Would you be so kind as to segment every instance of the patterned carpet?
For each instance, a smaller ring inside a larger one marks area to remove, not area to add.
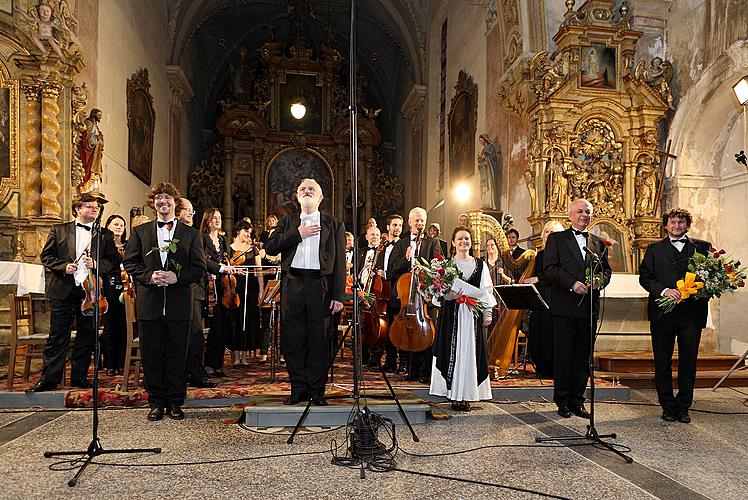
[[[187,399],[198,399],[251,398],[246,404],[255,404],[254,401],[269,401],[282,400],[290,391],[287,373],[283,364],[274,383],[271,379],[269,363],[262,364],[252,359],[248,368],[235,368],[231,366],[228,352],[224,368],[226,377],[211,379],[218,384],[215,388],[200,388],[188,387]],[[135,387],[131,380],[129,391],[121,390],[123,380],[121,375],[108,376],[102,371],[99,375],[99,404],[103,406],[142,406],[147,404],[147,393],[142,386]],[[342,396],[352,389],[353,369],[350,354],[343,359],[336,358],[334,369],[334,381],[336,386],[329,386],[327,396],[335,396],[339,391]],[[552,387],[552,380],[541,380],[536,378],[529,363],[526,371],[520,371],[508,377],[492,381],[492,387]],[[65,396],[65,407],[92,407],[92,390],[71,388],[62,385],[61,389],[69,389]],[[13,392],[21,392],[33,385],[39,380],[42,360],[33,360],[29,382],[22,380],[23,364],[17,363]],[[378,369],[366,368],[361,386],[363,390],[370,389],[387,392],[386,385]],[[404,391],[428,388],[427,384],[406,380],[405,374],[388,374],[390,381],[397,391]],[[0,370],[0,384],[1,392],[6,390],[7,366],[2,366]],[[611,382],[600,380],[596,382],[602,387],[613,386]],[[69,382],[69,363],[66,378]]]

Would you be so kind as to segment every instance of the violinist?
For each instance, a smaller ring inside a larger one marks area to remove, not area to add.
[[[204,211],[201,222],[200,229],[203,239],[208,275],[206,279],[213,283],[206,282],[206,302],[209,330],[205,355],[205,369],[209,376],[224,377],[223,367],[224,359],[224,352],[228,335],[228,324],[227,311],[220,306],[221,299],[223,292],[221,275],[234,275],[234,269],[229,265],[228,256],[230,245],[229,239],[222,229],[222,215],[218,208],[209,208]],[[214,293],[208,293],[210,288]]]
[[[97,236],[92,227],[100,211],[100,203],[106,202],[100,194],[84,193],[73,199],[71,207],[75,220],[52,226],[40,256],[42,263],[52,275],[45,292],[50,302],[50,333],[43,354],[44,365],[39,383],[26,390],[30,393],[55,390],[62,379],[73,323],[77,322],[77,332],[72,353],[71,386],[89,389],[92,385],[87,376],[95,343],[93,319],[82,315],[81,306],[85,294],[80,284],[76,282],[75,273],[88,269],[95,269],[95,257],[98,253]],[[101,250],[99,258],[99,273],[104,274],[114,271],[117,252],[111,231],[104,228],[101,232]]]
[[[365,237],[368,246],[359,250],[358,257],[359,280],[361,287],[365,286],[375,268],[375,264],[374,260],[377,255],[377,250],[380,244],[381,237],[380,231],[376,225],[368,225]],[[362,345],[362,362],[372,367],[378,367],[381,356],[381,352],[377,353],[371,352],[371,346],[365,342]]]
[[[187,367],[187,380],[189,385],[200,388],[211,388],[216,386],[215,382],[209,380],[203,361],[205,342],[202,323],[206,289],[206,279],[202,279],[193,285],[193,305],[191,329],[188,344]],[[180,198],[176,210],[177,220],[190,227],[194,227],[194,209],[192,203],[186,198]]]
[[[423,258],[429,261],[433,258],[439,247],[436,241],[425,234],[427,215],[426,210],[420,207],[414,207],[409,213],[408,225],[409,231],[401,235],[401,239],[395,244],[389,259],[389,265],[387,271],[387,276],[390,281],[393,290],[397,290],[397,281],[402,275],[411,270],[411,260]],[[422,381],[428,383],[430,376],[430,362],[431,358],[430,349],[422,353],[413,353],[412,358],[413,364],[410,368],[410,379]],[[393,292],[390,301],[390,306],[399,311],[401,307],[400,300]],[[429,315],[432,315],[433,308],[429,307]],[[417,244],[417,236],[420,236],[420,242]],[[431,316],[434,320],[436,316]]]
[[[238,272],[234,275],[224,277],[222,287],[221,307],[225,308],[228,321],[228,334],[226,346],[232,353],[233,368],[248,368],[248,352],[255,347],[259,350],[264,350],[266,360],[268,344],[260,341],[259,297],[264,283],[262,276],[244,272]],[[233,240],[229,248],[229,264],[239,266],[261,266],[261,259],[253,237],[254,230],[247,220],[242,219],[233,228]]]
[[[108,313],[103,317],[104,327],[102,338],[103,364],[107,376],[112,376],[123,373],[126,343],[126,320],[124,303],[120,301],[120,296],[124,289],[122,278],[122,263],[127,236],[126,232],[125,219],[117,214],[112,214],[106,219],[105,227],[113,232],[114,242],[117,249],[115,267],[111,273],[103,274],[103,291],[108,303]]]

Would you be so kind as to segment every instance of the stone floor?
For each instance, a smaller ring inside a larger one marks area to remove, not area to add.
[[[0,498],[89,498],[114,495],[120,498],[388,498],[586,498],[671,498],[681,500],[701,498],[744,498],[748,487],[748,411],[745,394],[725,388],[715,393],[698,389],[694,409],[711,412],[693,411],[691,425],[661,422],[653,391],[633,391],[630,403],[597,403],[597,428],[600,433],[617,432],[617,442],[631,449],[634,464],[628,464],[610,452],[587,446],[535,445],[534,437],[585,432],[585,421],[574,417],[565,421],[554,414],[554,406],[546,402],[482,402],[476,411],[416,426],[421,442],[415,444],[404,426],[396,428],[400,450],[395,457],[397,470],[381,473],[368,470],[362,480],[359,470],[331,465],[331,443],[345,451],[345,428],[310,430],[288,446],[286,430],[251,430],[223,422],[227,408],[189,409],[186,421],[146,422],[146,409],[101,410],[99,435],[106,450],[122,447],[162,447],[162,454],[108,455],[97,457],[74,489],[65,485],[72,472],[67,465],[42,457],[45,450],[83,449],[89,444],[92,413],[86,409],[77,411],[0,413],[0,455],[4,480]],[[443,454],[474,449],[463,454]]]

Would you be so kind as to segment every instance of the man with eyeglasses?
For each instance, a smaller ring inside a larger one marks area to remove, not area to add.
[[[266,251],[271,254],[281,254],[282,279],[281,284],[281,324],[282,346],[291,384],[291,394],[283,403],[289,405],[310,399],[316,406],[327,406],[324,395],[329,359],[329,337],[334,315],[342,310],[345,291],[345,230],[343,222],[318,210],[324,195],[320,186],[314,179],[304,179],[296,190],[302,213],[285,216],[266,243]]]
[[[189,226],[175,218],[176,205],[180,199],[180,194],[175,186],[167,182],[161,182],[154,185],[148,194],[149,204],[156,210],[157,220],[134,227],[125,252],[124,266],[136,285],[136,307],[141,338],[141,346],[145,383],[151,409],[147,417],[149,421],[159,421],[166,415],[175,420],[184,419],[183,405],[187,388],[186,369],[188,343],[193,315],[193,285],[201,280],[206,271],[205,255],[201,236],[197,229]]]
[[[70,222],[53,226],[40,256],[42,263],[50,273],[46,294],[50,302],[50,332],[43,355],[44,364],[40,381],[25,392],[32,393],[55,390],[62,380],[72,327],[75,319],[77,331],[71,357],[71,386],[81,388],[89,388],[93,386],[87,378],[95,341],[93,317],[83,315],[81,308],[85,293],[81,285],[82,279],[88,276],[87,270],[95,271],[98,248],[97,232],[92,227],[100,211],[100,203],[107,203],[100,194],[84,193],[73,199],[71,207],[75,219]],[[102,275],[114,271],[117,252],[112,232],[105,228],[101,228],[101,254],[99,260],[99,273]]]
[[[205,279],[203,278],[193,285],[193,315],[188,345],[187,366],[187,376],[188,384],[200,388],[212,388],[216,386],[215,382],[209,380],[203,361],[205,341],[202,324],[203,306],[206,297],[205,293]],[[192,203],[186,198],[180,198],[176,209],[177,219],[189,227],[194,227],[194,211]]]

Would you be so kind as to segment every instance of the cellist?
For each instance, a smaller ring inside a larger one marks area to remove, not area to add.
[[[410,271],[413,260],[423,258],[429,261],[433,258],[439,247],[436,241],[425,234],[427,215],[426,210],[420,207],[415,207],[409,211],[408,223],[409,231],[401,235],[400,239],[394,246],[389,259],[390,265],[387,270],[387,276],[391,283],[393,291],[390,301],[390,306],[400,311],[401,305],[399,299],[395,293],[398,279],[404,274]],[[413,365],[409,367],[410,371],[409,375],[410,380],[420,380],[427,384],[430,380],[430,369],[431,353],[428,349],[421,353],[413,353],[412,359]],[[420,243],[416,245],[416,240],[419,235],[421,236]],[[432,315],[433,305],[429,309],[429,315]]]

